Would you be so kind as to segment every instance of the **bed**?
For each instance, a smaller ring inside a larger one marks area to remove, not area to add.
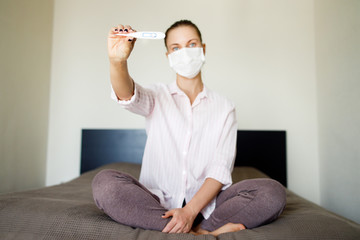
[[[58,185],[29,191],[10,193],[0,195],[0,239],[135,239],[192,239],[196,240],[211,239],[332,239],[360,239],[360,225],[326,210],[302,198],[289,190],[287,190],[287,205],[282,215],[275,222],[253,229],[249,229],[234,233],[221,234],[216,238],[210,235],[194,236],[190,234],[167,234],[155,231],[133,228],[116,223],[96,207],[92,199],[91,186],[91,180],[100,170],[110,168],[127,172],[138,178],[141,167],[141,158],[146,138],[145,130],[122,130],[116,129],[106,130],[84,129],[82,133],[81,175],[72,181]],[[249,178],[270,177],[276,179],[286,186],[286,131],[248,131],[238,130],[238,143],[236,163],[232,174],[234,182]]]

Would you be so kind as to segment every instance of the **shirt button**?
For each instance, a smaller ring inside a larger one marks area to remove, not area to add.
[[[183,151],[183,155],[186,155],[187,153],[187,151]]]
[[[185,170],[181,173],[184,175],[186,175],[186,171]]]

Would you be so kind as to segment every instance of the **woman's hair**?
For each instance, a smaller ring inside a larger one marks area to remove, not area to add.
[[[185,26],[189,26],[194,28],[198,34],[201,42],[202,42],[202,38],[201,33],[197,26],[192,22],[189,20],[180,20],[174,23],[167,29],[165,33],[165,37],[164,42],[166,47],[167,47],[166,43],[168,34],[170,31],[178,27]]]

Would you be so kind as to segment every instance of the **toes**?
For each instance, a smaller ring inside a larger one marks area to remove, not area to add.
[[[247,228],[242,224],[237,224],[239,229],[239,230],[243,230]]]

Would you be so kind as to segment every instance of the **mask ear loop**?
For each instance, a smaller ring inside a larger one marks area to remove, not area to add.
[[[201,48],[202,49],[201,54],[201,58],[204,63],[205,61],[205,57],[204,50],[205,49]]]
[[[168,54],[168,57],[167,55],[170,67],[173,67],[173,63],[171,54]]]

